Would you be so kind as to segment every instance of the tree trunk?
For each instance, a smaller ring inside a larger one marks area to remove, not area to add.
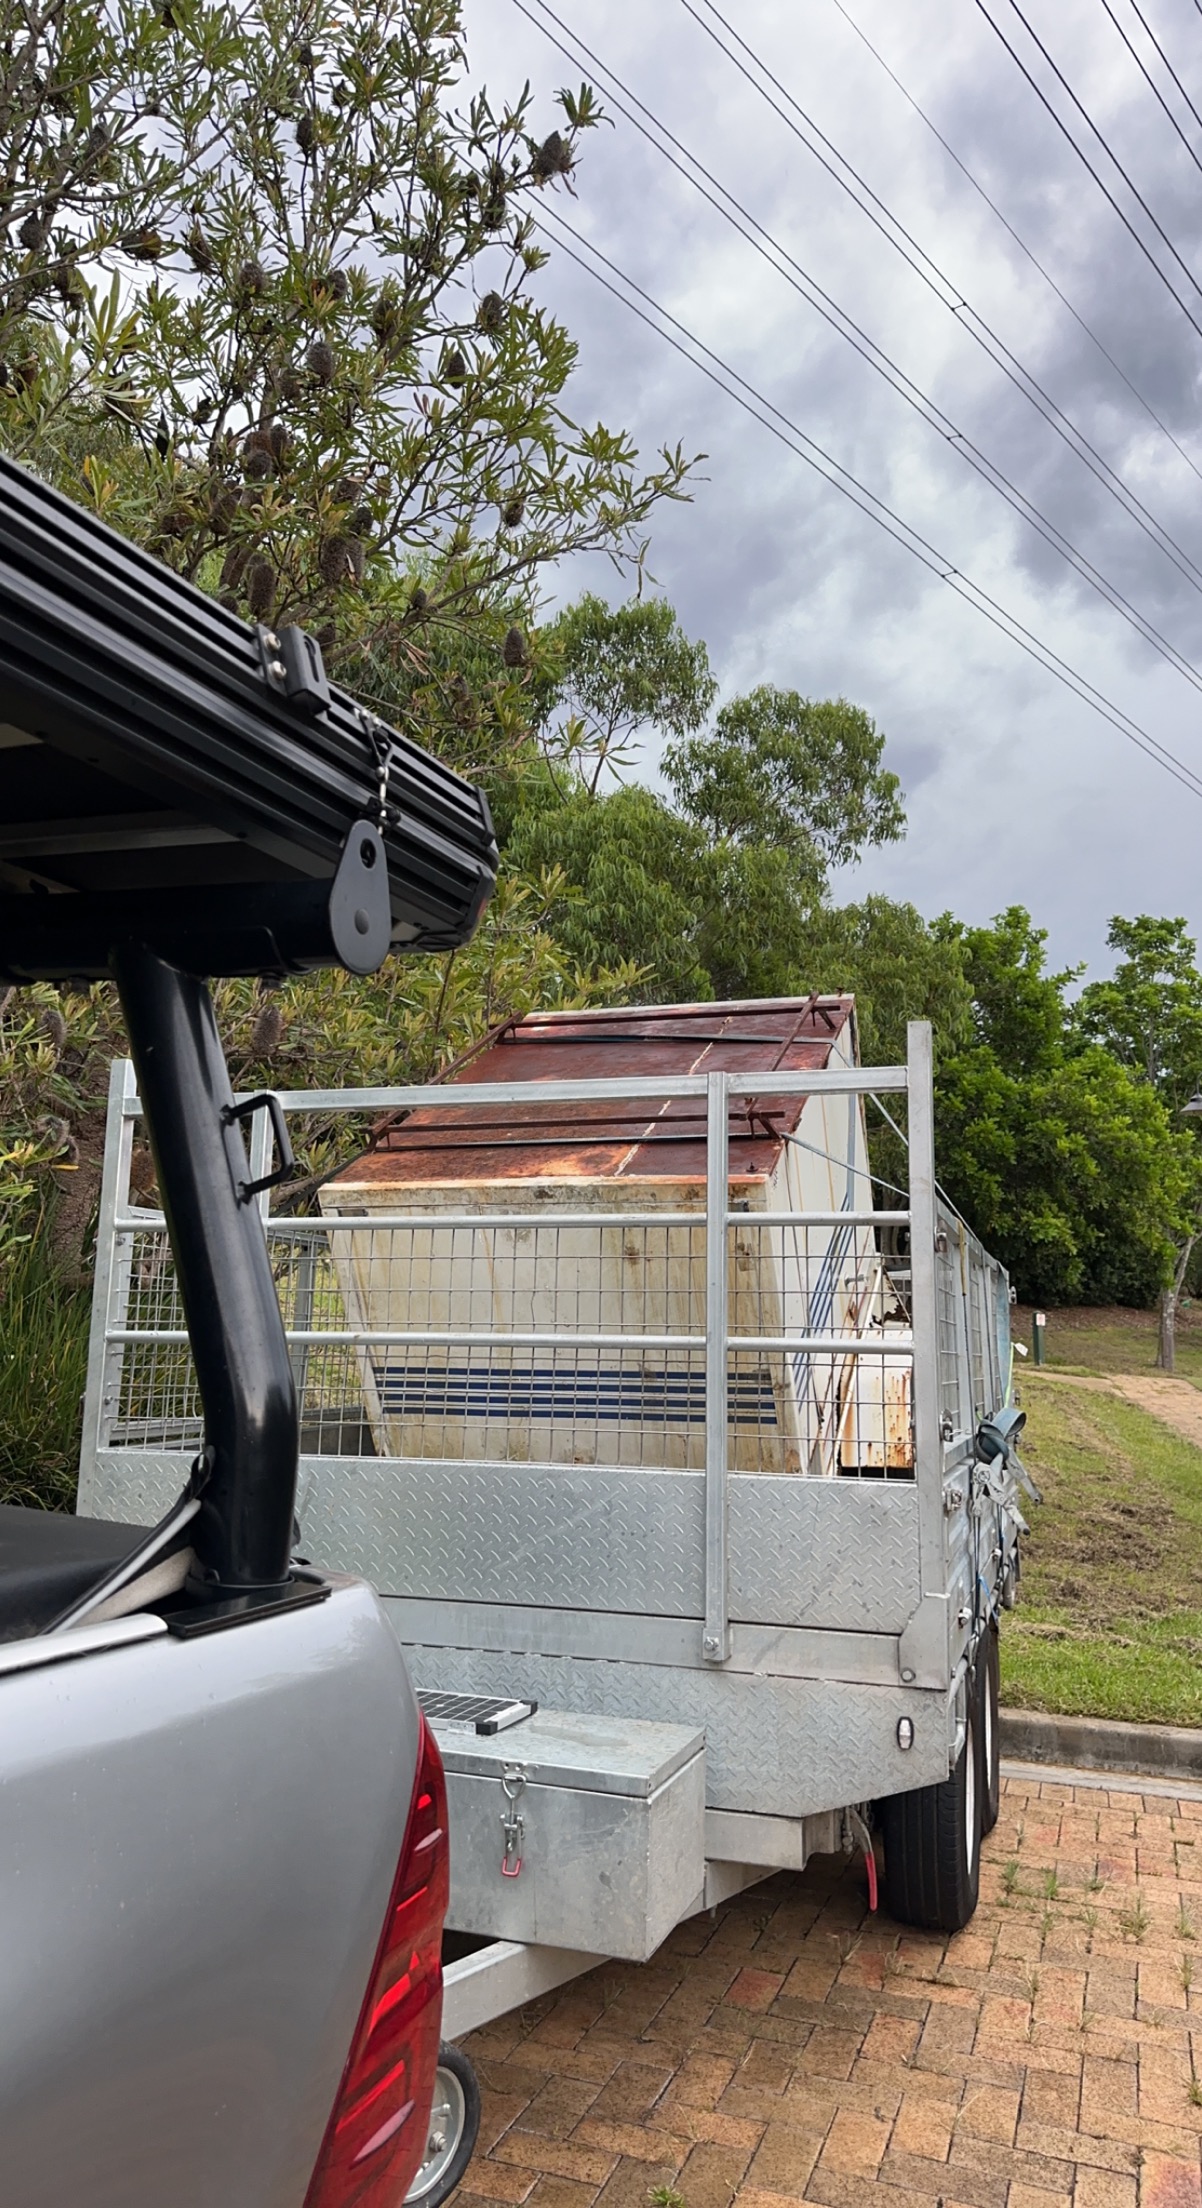
[[[1155,1360],[1156,1368],[1171,1374],[1175,1371],[1175,1327],[1178,1303],[1197,1236],[1191,1234],[1179,1252],[1171,1284],[1167,1285],[1161,1293],[1157,1352]]]

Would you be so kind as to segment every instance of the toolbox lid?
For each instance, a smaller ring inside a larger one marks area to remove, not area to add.
[[[704,1731],[685,1726],[540,1708],[532,1717],[494,1736],[479,1737],[472,1721],[433,1720],[432,1726],[447,1773],[500,1778],[504,1768],[520,1767],[529,1783],[646,1799],[704,1750]]]

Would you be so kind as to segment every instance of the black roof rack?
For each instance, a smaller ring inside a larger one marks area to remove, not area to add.
[[[369,972],[391,948],[448,949],[468,939],[491,892],[498,858],[484,794],[327,682],[317,645],[299,629],[255,629],[11,462],[0,458],[0,971],[11,980],[104,973],[113,943],[134,934],[192,972],[266,973],[338,962]],[[330,896],[344,861],[341,903]]]

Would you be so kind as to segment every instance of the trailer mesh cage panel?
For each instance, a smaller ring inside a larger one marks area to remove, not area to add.
[[[907,1214],[874,1201],[862,1081],[840,1090],[840,1066],[852,1075],[850,1004],[835,998],[780,1008],[704,1007],[705,1024],[641,1007],[601,1023],[567,1015],[537,1023],[538,1054],[525,1026],[439,1092],[371,1092],[380,1117],[372,1149],[322,1190],[322,1217],[308,1221],[265,1210],[264,1224],[299,1397],[302,1451],[321,1456],[705,1472],[713,1450],[713,1402],[719,1383],[729,1472],[893,1481],[914,1479],[913,1324]],[[114,1233],[104,1326],[104,1385],[90,1439],[97,1451],[196,1450],[202,1423],[165,1228],[113,1191]],[[558,1045],[553,1067],[573,1071],[572,1043],[606,1041],[602,1064],[661,1065],[668,1045],[683,1044],[689,1065],[712,1058],[716,1035],[735,1064],[769,1057],[774,1080],[782,1080],[780,1035],[800,1035],[823,1084],[771,1099],[725,1093],[727,1219],[712,1219],[710,1075],[688,1075],[700,1093],[646,1099],[617,1075],[592,1080],[588,1100],[560,1104],[546,1076],[548,1034]],[[936,1238],[937,1371],[943,1427],[959,1431],[1005,1394],[995,1313],[997,1270],[957,1218],[940,1208]],[[539,1082],[518,1106],[477,1102],[480,1080],[519,1069]],[[363,1095],[282,1098],[293,1125],[336,1111],[363,1116]],[[718,1297],[708,1252],[713,1233],[725,1239],[725,1293]]]

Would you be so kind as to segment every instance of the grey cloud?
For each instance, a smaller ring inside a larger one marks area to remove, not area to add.
[[[666,510],[653,526],[650,567],[691,631],[705,636],[727,692],[761,679],[859,699],[884,727],[911,801],[909,839],[848,875],[848,895],[876,887],[979,919],[1017,897],[1051,927],[1056,958],[1104,960],[1105,923],[1114,910],[1192,911],[1202,807],[1007,643],[553,248],[539,294],[569,324],[581,350],[568,401],[581,416],[629,426],[645,452],[675,439],[708,453],[692,505]],[[1202,770],[1202,698],[1166,666],[894,396],[623,121],[587,143],[575,202],[556,202],[583,232],[1102,689]],[[671,0],[557,0],[558,10],[1163,632],[1202,665],[1202,596],[1135,528]],[[825,0],[738,0],[737,26],[1202,566],[1202,484],[1160,435]],[[1198,418],[1202,347],[967,0],[848,0],[848,5],[1130,375],[1188,446]],[[1034,0],[1035,20],[1187,258],[1202,266],[1202,184],[1093,0]],[[545,113],[556,86],[579,77],[506,0],[467,0],[474,67],[498,94],[530,77]],[[1197,40],[1193,0],[1157,0],[1155,22],[1186,79]],[[621,585],[596,561],[562,576],[562,591]]]

